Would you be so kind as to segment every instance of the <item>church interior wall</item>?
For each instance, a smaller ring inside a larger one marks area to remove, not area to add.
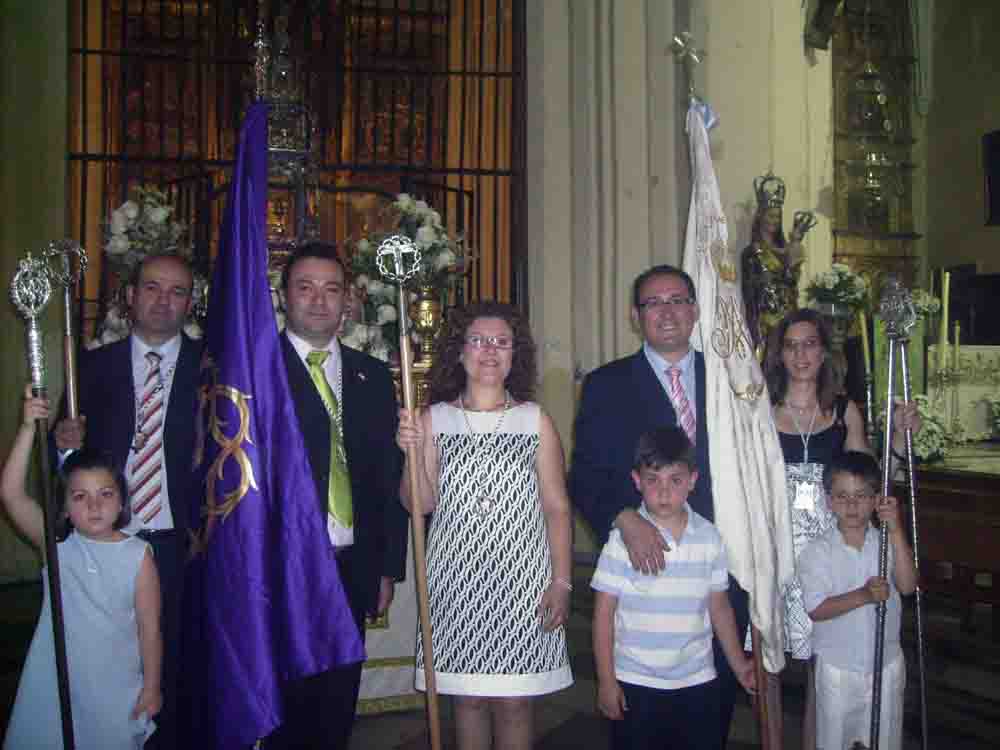
[[[65,225],[65,195],[68,33],[65,3],[31,3],[18,0],[0,0],[0,54],[5,62],[0,73],[0,97],[5,105],[0,112],[0,190],[6,208],[0,226],[0,276],[6,289],[26,251],[38,252],[50,241],[62,237]],[[28,373],[25,362],[24,325],[9,302],[0,306],[0,351],[5,352],[5,365],[0,371],[0,455],[6,456],[19,423],[22,391]],[[0,513],[0,583],[36,576],[39,560],[33,548],[17,537]],[[62,340],[58,328],[58,305],[50,303],[42,322],[47,353],[61,352]],[[62,393],[61,362],[48,361],[50,393]]]

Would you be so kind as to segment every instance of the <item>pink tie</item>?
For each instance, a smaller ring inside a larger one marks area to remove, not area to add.
[[[136,438],[135,442],[136,454],[130,471],[129,486],[133,515],[141,520],[143,524],[148,524],[161,509],[161,471],[163,463],[163,418],[164,396],[160,373],[161,354],[150,352],[146,354],[148,368],[137,413]]]
[[[693,446],[696,441],[696,421],[689,402],[685,394],[681,381],[681,370],[676,367],[671,367],[666,371],[670,378],[670,386],[669,395],[674,407],[680,425],[686,433]]]

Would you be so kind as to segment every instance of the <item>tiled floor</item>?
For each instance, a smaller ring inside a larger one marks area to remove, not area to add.
[[[929,601],[925,619],[928,645],[927,680],[929,747],[933,750],[983,750],[1000,747],[1000,642],[993,641],[989,608],[976,609],[973,633],[960,631],[958,614],[944,601]],[[574,584],[574,612],[568,631],[575,683],[571,688],[536,701],[536,748],[543,750],[607,747],[607,723],[595,712],[594,699],[596,687],[590,639],[591,598],[586,567],[577,568]],[[413,750],[430,747],[422,711],[360,718],[352,742],[352,750],[375,748]],[[801,719],[803,704],[803,672],[793,668],[787,673],[783,692],[784,710],[784,747],[790,750],[801,747]],[[905,750],[920,749],[917,670],[913,644],[913,610],[906,614],[904,645],[908,646],[907,734]],[[755,720],[748,703],[737,705],[728,748],[740,750],[760,745]],[[454,748],[454,737],[447,697],[442,697],[443,746]]]
[[[926,618],[927,646],[929,748],[933,750],[983,750],[1000,747],[1000,641],[992,640],[991,611],[986,606],[975,611],[972,632],[961,631],[958,614],[946,601],[929,599]],[[607,746],[607,726],[594,709],[595,681],[590,639],[590,609],[589,571],[581,565],[574,576],[574,613],[567,629],[576,684],[568,689],[536,701],[536,749],[549,750],[560,748],[602,748]],[[15,693],[18,675],[37,616],[40,596],[39,586],[0,586],[0,726],[4,726]],[[429,747],[424,714],[420,711],[359,718],[351,750],[416,750]],[[785,748],[799,748],[802,705],[802,674],[792,669],[784,683]],[[908,653],[907,732],[906,750],[920,749],[916,665],[911,649]],[[748,704],[738,705],[731,733],[730,749],[738,750],[758,745],[754,720]],[[453,730],[447,698],[441,698],[444,747],[454,747]],[[903,644],[912,646],[912,613],[907,613]]]

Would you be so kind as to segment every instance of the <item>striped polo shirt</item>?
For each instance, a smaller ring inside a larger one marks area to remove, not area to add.
[[[678,689],[708,682],[716,677],[712,648],[712,628],[708,607],[709,593],[728,589],[727,557],[719,533],[712,524],[685,504],[689,521],[680,539],[675,541],[669,531],[657,525],[670,548],[666,555],[666,568],[657,575],[646,575],[632,568],[620,531],[614,528],[600,556],[591,584],[592,588],[616,597],[614,658],[617,678],[622,682],[663,689]],[[638,512],[652,522],[644,506]]]

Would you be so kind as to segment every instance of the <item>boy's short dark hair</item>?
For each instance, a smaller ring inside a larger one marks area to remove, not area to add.
[[[657,470],[675,464],[683,464],[693,471],[696,467],[692,445],[683,429],[675,426],[671,426],[648,431],[639,438],[634,457],[633,470],[639,472],[645,469]]]
[[[834,458],[826,468],[824,475],[824,487],[827,493],[831,492],[833,481],[836,474],[847,474],[855,477],[871,485],[872,490],[877,492],[880,486],[881,478],[881,472],[877,461],[870,454],[858,451],[847,451],[838,457]]]

